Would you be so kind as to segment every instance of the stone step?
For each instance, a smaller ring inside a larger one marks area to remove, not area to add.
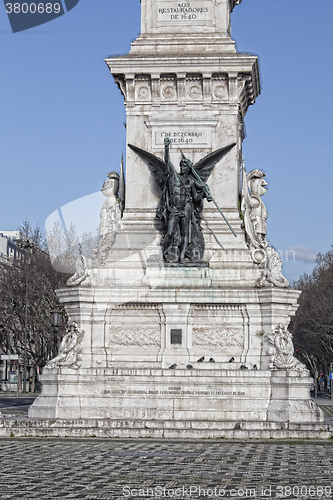
[[[220,439],[271,439],[331,439],[333,435],[333,425],[322,423],[305,423],[299,424],[268,422],[247,422],[243,421],[235,422],[221,422],[193,421],[189,422],[165,420],[136,420],[86,419],[68,420],[42,419],[22,419],[0,419],[0,437],[66,437],[135,438],[196,439],[205,439],[209,438]]]

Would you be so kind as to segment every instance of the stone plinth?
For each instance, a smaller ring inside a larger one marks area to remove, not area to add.
[[[79,369],[64,367],[45,370],[42,377],[43,387],[42,394],[28,411],[31,418],[82,419],[110,419],[128,422],[128,428],[140,421],[205,422],[321,422],[323,417],[310,398],[309,391],[311,380],[306,373],[301,374],[295,370],[279,371],[269,370],[268,342],[262,330],[263,323],[269,332],[278,318],[287,322],[296,309],[296,302],[299,292],[292,290],[241,288],[227,289],[214,284],[214,271],[207,267],[171,268],[166,267],[159,282],[145,286],[67,289],[57,292],[71,317],[79,322],[84,333],[82,341],[82,363]],[[152,267],[155,276],[162,272],[162,268]],[[172,343],[175,330],[178,334],[177,343]],[[178,284],[177,288],[171,285],[174,281]],[[195,283],[202,285],[195,289]]]

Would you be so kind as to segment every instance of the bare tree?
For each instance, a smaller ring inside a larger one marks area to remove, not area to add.
[[[21,242],[31,242],[19,252],[19,257],[0,267],[0,347],[4,353],[8,353],[23,355],[26,346],[26,352],[31,365],[32,387],[33,391],[39,367],[42,368],[51,357],[54,343],[54,336],[51,321],[51,311],[56,307],[62,309],[57,298],[55,290],[63,286],[68,278],[66,274],[57,272],[52,266],[49,256],[46,250],[46,244],[42,232],[38,226],[33,228],[27,220],[20,228]],[[65,324],[60,327],[59,338],[64,334]],[[27,328],[25,337],[25,325]]]
[[[74,224],[70,224],[66,231],[63,228],[60,222],[56,221],[53,225],[47,232],[47,245],[52,264],[55,269],[61,272],[70,273],[74,273],[76,269],[76,262],[79,256],[83,255],[87,258],[91,258],[93,253],[94,248],[98,245],[99,237],[97,228],[95,236],[94,234],[85,232],[81,235],[78,235]]]
[[[293,285],[295,288],[303,290],[299,300],[299,308],[291,325],[291,331],[293,332],[294,342],[298,357],[306,364],[313,374],[316,370],[319,372],[326,372],[330,363],[333,362],[333,248],[325,254],[318,254],[316,261],[316,267],[311,275],[305,275]]]

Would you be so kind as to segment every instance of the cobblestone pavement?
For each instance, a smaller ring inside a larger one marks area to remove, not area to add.
[[[24,499],[50,500],[55,499],[118,500],[147,498],[164,500],[168,499],[195,500],[230,498],[267,498],[331,500],[333,489],[333,447],[331,442],[282,442],[274,441],[258,442],[210,441],[188,441],[184,442],[145,440],[49,439],[12,439],[0,439],[1,450],[0,499]]]

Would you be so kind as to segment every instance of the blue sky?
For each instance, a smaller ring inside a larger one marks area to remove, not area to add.
[[[140,0],[80,0],[79,4],[65,15],[45,25],[15,34],[11,32],[4,5],[0,3],[1,97],[0,142],[1,186],[0,207],[0,230],[14,230],[26,218],[43,226],[48,216],[57,209],[75,200],[99,191],[107,172],[118,169],[122,153],[125,149],[125,115],[122,98],[104,62],[105,56],[128,53],[131,43],[140,33]],[[232,35],[239,51],[259,55],[262,91],[255,105],[249,108],[245,121],[247,136],[243,144],[243,152],[247,172],[256,167],[265,171],[270,188],[263,199],[268,209],[268,241],[280,251],[284,261],[284,273],[289,280],[313,269],[313,256],[328,251],[333,243],[332,226],[331,189],[333,184],[332,103],[331,95],[333,76],[332,58],[333,34],[333,0],[278,0],[244,0],[232,13]]]

